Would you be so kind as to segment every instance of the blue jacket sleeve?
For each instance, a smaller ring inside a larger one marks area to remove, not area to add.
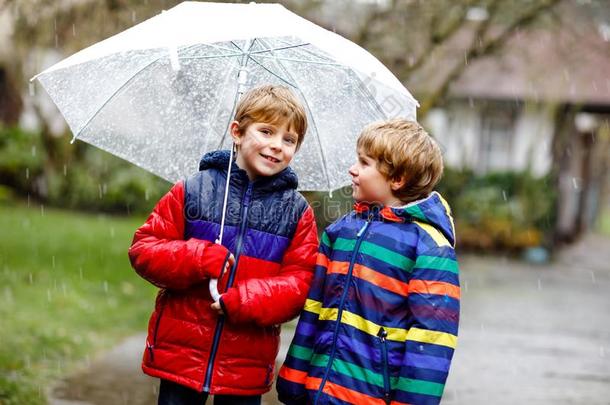
[[[452,358],[457,342],[460,291],[457,260],[452,246],[436,246],[418,255],[411,273],[407,303],[412,316],[408,328],[405,352],[398,378],[393,383],[393,399],[399,403],[434,405],[440,403]]]

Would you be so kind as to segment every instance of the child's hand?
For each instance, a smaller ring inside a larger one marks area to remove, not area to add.
[[[225,265],[224,272],[228,272],[232,266],[233,266],[235,262],[235,258],[234,257],[231,253]]]
[[[217,311],[218,315],[224,315],[224,313],[221,306],[219,301],[217,301],[211,304],[211,308],[216,311]]]

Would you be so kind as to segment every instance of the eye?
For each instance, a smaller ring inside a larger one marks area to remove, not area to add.
[[[267,128],[264,128],[260,130],[260,132],[266,135],[271,135],[272,133],[272,131],[271,130]]]
[[[367,166],[368,164],[368,163],[365,159],[361,158],[357,159],[359,160],[359,163],[363,166]]]
[[[284,138],[284,142],[285,142],[290,145],[293,145],[297,143],[297,141],[295,137],[289,136]]]

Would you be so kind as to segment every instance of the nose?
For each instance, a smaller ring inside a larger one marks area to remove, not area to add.
[[[356,163],[349,168],[349,173],[352,177],[356,177],[358,174],[356,167]]]
[[[281,150],[282,140],[282,136],[275,136],[270,139],[269,147],[274,150],[276,151],[280,151]]]

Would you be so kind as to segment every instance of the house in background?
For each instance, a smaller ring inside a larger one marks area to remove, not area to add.
[[[447,166],[458,168],[469,168],[480,174],[495,171],[520,171],[528,169],[536,176],[551,174],[556,180],[559,194],[557,211],[556,238],[558,242],[569,242],[591,227],[601,207],[607,200],[610,160],[610,27],[580,16],[569,15],[561,25],[533,28],[513,36],[505,46],[492,55],[467,63],[461,77],[451,84],[448,100],[442,107],[431,110],[422,120],[443,146]],[[434,87],[441,65],[464,57],[459,42],[467,40],[467,33],[457,36],[445,52],[431,59],[431,69],[421,69],[422,75],[411,77],[407,85],[416,94],[421,94]]]

